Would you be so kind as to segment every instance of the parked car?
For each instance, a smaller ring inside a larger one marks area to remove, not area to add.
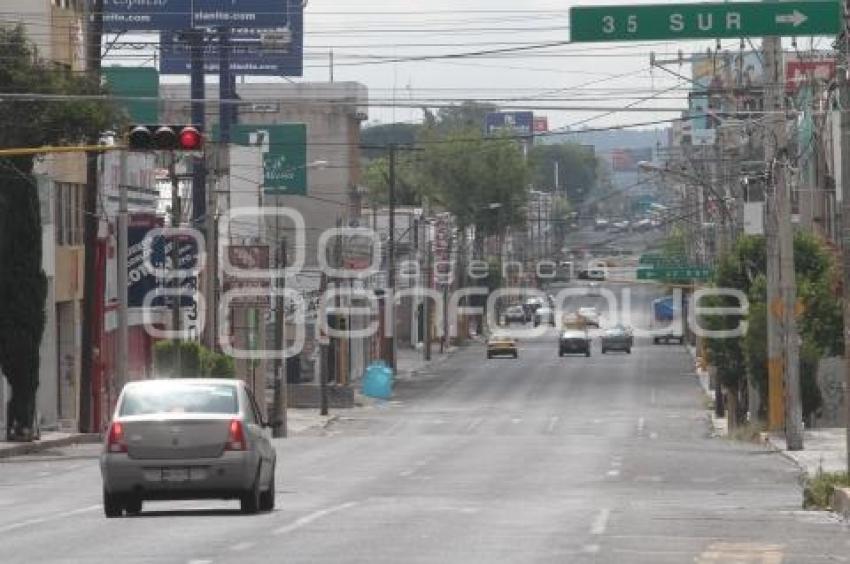
[[[544,305],[543,307],[538,308],[534,315],[534,326],[536,327],[543,324],[555,326],[555,313],[553,309]]]
[[[601,352],[604,354],[609,351],[616,350],[623,351],[630,355],[633,344],[633,335],[630,329],[622,325],[617,325],[604,331],[601,337]]]
[[[594,226],[594,230],[599,231],[603,231],[607,229],[609,225],[609,223],[607,219],[603,218],[596,218]]]
[[[591,357],[591,340],[586,331],[572,329],[564,330],[559,339],[559,356],[563,356],[566,354],[583,354],[587,357]]]
[[[596,308],[590,307],[580,307],[577,312],[578,316],[582,318],[587,326],[598,327],[600,326],[600,317],[598,312]]]
[[[106,517],[120,517],[122,513],[139,514],[144,500],[209,498],[218,499],[238,499],[243,513],[273,510],[275,503],[275,476],[276,454],[270,440],[268,426],[261,417],[259,408],[251,392],[240,379],[156,379],[128,383],[119,396],[100,459],[103,488],[103,506]]]
[[[512,337],[508,335],[497,333],[489,337],[486,344],[487,350],[487,358],[490,359],[496,356],[511,356],[515,359],[518,358],[518,350],[516,340]]]
[[[515,306],[511,306],[505,309],[504,318],[506,323],[511,323],[515,322],[524,323],[526,322],[526,312],[522,306],[517,305]]]

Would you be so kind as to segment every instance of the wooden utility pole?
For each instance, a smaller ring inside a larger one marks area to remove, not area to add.
[[[803,448],[803,439],[801,393],[799,377],[799,338],[796,325],[796,280],[794,267],[793,232],[791,223],[790,192],[787,177],[788,172],[786,123],[784,111],[784,72],[780,37],[766,37],[763,42],[764,59],[766,72],[765,107],[767,113],[766,160],[774,189],[773,204],[771,214],[775,220],[775,236],[772,242],[779,260],[768,265],[768,331],[779,331],[779,354],[768,358],[770,407],[773,411],[771,422],[775,421],[779,392],[770,383],[777,380],[776,371],[782,371],[784,386],[784,404],[786,445],[789,450],[799,450]],[[778,289],[775,284],[778,270]]]
[[[84,271],[81,352],[81,367],[79,397],[79,428],[81,432],[95,432],[93,417],[93,395],[92,374],[98,367],[100,359],[100,343],[95,343],[94,329],[96,325],[94,317],[97,313],[95,305],[97,298],[96,291],[98,274],[95,259],[99,222],[99,217],[97,208],[99,187],[98,152],[89,150],[86,154],[86,185],[84,201]],[[100,82],[101,66],[101,46],[103,30],[103,0],[93,0],[90,5],[90,12],[87,51],[87,70],[90,76]],[[89,140],[89,145],[95,145],[98,141],[99,134]]]
[[[850,0],[845,0],[844,5],[845,25],[838,49],[844,60],[837,73],[839,83],[840,109],[840,148],[841,152],[840,181],[835,194],[840,195],[841,233],[843,271],[844,355],[845,382],[844,399],[846,418],[846,435],[847,471],[850,472],[850,331],[846,330],[850,327],[850,111],[846,110],[850,101],[850,83],[848,79],[847,62],[850,57],[850,22],[847,17],[850,12]]]
[[[387,363],[395,372],[396,368],[395,309],[395,218],[396,196],[396,159],[397,147],[394,143],[389,148],[389,183],[388,206],[389,219],[388,248],[388,289],[385,306],[388,312],[387,318],[389,322],[385,332],[389,331],[389,335],[385,337],[385,354]]]

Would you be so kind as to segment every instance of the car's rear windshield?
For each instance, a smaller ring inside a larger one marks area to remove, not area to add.
[[[238,404],[235,386],[210,384],[184,384],[158,383],[153,385],[135,386],[127,388],[119,412],[121,416],[150,415],[163,413],[210,414],[234,414],[238,412]]]

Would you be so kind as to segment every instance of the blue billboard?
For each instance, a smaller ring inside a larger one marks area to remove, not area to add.
[[[234,28],[238,27],[267,28],[284,27],[287,23],[287,0],[103,0],[103,24],[105,33],[114,33],[128,31],[142,31],[181,30],[211,28]]]
[[[533,112],[527,111],[519,111],[515,112],[490,112],[485,115],[485,135],[494,135],[503,134],[511,136],[532,136],[534,132],[533,129]]]
[[[231,33],[230,60],[230,70],[233,75],[303,76],[303,31],[301,10],[299,1],[288,28],[262,30],[247,28],[234,28]],[[191,56],[189,46],[185,41],[180,40],[179,33],[164,30],[160,35],[160,74],[188,74],[191,69]],[[218,74],[220,65],[220,48],[216,42],[206,42],[203,53],[205,72],[211,74]],[[288,34],[291,40],[286,46],[264,46],[261,38],[266,32],[277,35]]]

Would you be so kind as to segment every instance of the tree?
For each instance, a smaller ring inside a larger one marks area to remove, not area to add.
[[[557,162],[558,172],[558,189],[564,191],[571,202],[582,202],[594,191],[597,186],[599,168],[595,154],[591,149],[575,143],[558,144],[534,146],[529,153],[529,164],[531,171],[531,178],[534,186],[541,190],[553,191],[555,178],[554,170]]]
[[[386,152],[386,147],[391,144],[402,145],[413,145],[419,136],[423,126],[418,124],[396,123],[375,125],[365,128],[361,133],[362,155],[368,159],[376,159],[385,156]]]
[[[747,320],[749,329],[743,338],[708,340],[709,356],[729,390],[743,392],[744,374],[753,382],[761,397],[761,405],[767,405],[767,332],[768,316],[765,241],[762,236],[745,236],[738,239],[734,251],[722,258],[716,272],[714,282],[717,287],[738,289],[746,293],[750,304]],[[798,297],[803,307],[798,326],[802,340],[800,359],[800,370],[804,417],[811,417],[820,406],[822,400],[815,380],[819,358],[825,355],[835,355],[843,353],[843,330],[842,307],[839,299],[836,262],[822,241],[813,235],[801,232],[794,235],[795,270],[798,282]],[[712,330],[722,324],[724,328],[737,320],[730,317],[705,322]],[[738,350],[742,352],[746,372],[742,370],[737,355]],[[738,305],[731,303],[711,305]]]
[[[504,138],[482,138],[477,131],[468,130],[451,134],[442,139],[427,142],[422,159],[422,173],[423,187],[428,197],[454,214],[460,227],[475,226],[479,237],[502,233],[506,227],[522,225],[526,216],[524,208],[527,202],[528,171],[519,147],[514,141]]]
[[[398,205],[422,205],[422,196],[418,181],[419,167],[416,156],[409,151],[396,151],[396,201]],[[389,159],[386,155],[368,162],[363,175],[362,181],[368,189],[368,198],[372,205],[386,205],[388,202],[390,173],[389,168]]]
[[[483,131],[486,114],[500,110],[497,105],[472,101],[466,101],[462,103],[441,108],[435,113],[427,109],[423,110],[425,128],[434,132],[441,136],[460,131]]]
[[[0,158],[0,263],[3,267],[0,271],[0,367],[12,390],[7,413],[7,440],[32,440],[35,435],[35,403],[39,371],[39,349],[45,323],[46,278],[41,268],[42,256],[40,210],[35,180],[33,175],[34,157]],[[34,147],[63,143],[78,143],[113,126],[116,114],[110,106],[100,101],[41,99],[5,99],[0,106],[0,148]],[[99,80],[48,63],[38,58],[36,50],[28,41],[21,27],[0,29],[0,42],[4,47],[0,65],[0,83],[5,91],[40,94],[89,95],[102,93]]]

